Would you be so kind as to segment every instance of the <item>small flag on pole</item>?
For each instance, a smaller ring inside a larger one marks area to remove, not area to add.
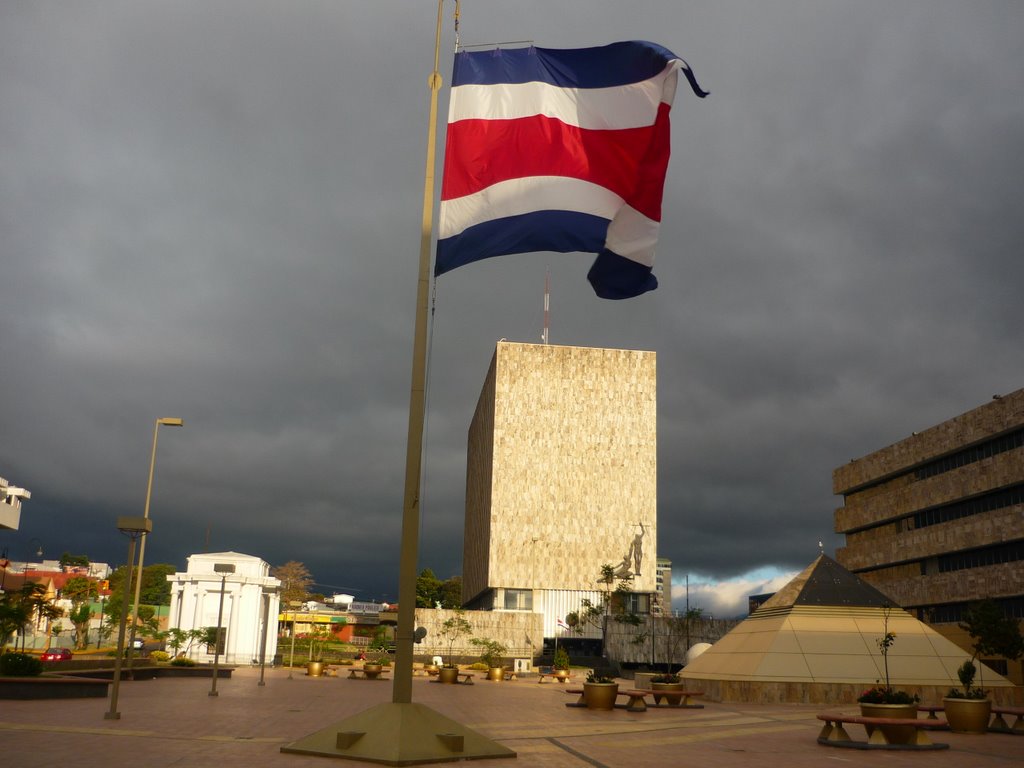
[[[527,48],[456,53],[452,85],[435,270],[437,276],[462,265],[494,256],[539,251],[598,253],[588,277],[599,297],[617,299],[636,296],[658,287],[652,269],[661,217],[662,194],[670,151],[669,113],[681,71],[698,97],[706,97],[686,63],[670,51],[650,42],[631,41],[584,49]]]
[[[562,619],[558,617],[557,622],[558,628],[569,630],[571,629],[567,623]]]

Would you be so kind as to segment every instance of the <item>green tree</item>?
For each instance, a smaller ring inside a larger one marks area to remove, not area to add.
[[[45,586],[34,582],[27,582],[19,589],[0,593],[0,646],[6,645],[12,635],[32,620],[52,620],[62,616],[62,611],[47,600]]]
[[[72,606],[67,615],[74,628],[74,642],[76,650],[86,649],[88,642],[88,629],[92,614],[91,605],[92,599],[97,596],[98,592],[96,583],[88,578],[78,576],[67,579],[62,590],[62,596],[71,601]]]
[[[63,568],[74,566],[85,567],[89,566],[90,562],[89,558],[84,555],[72,555],[68,552],[64,552],[59,561],[60,566]]]
[[[450,609],[457,609],[462,607],[462,581],[461,576],[456,575],[442,582],[440,586],[440,600],[443,608]]]
[[[441,590],[441,582],[431,568],[424,568],[416,579],[416,607],[423,608],[434,608],[439,601],[443,604]]]
[[[307,599],[310,589],[314,582],[312,575],[303,563],[296,561],[288,561],[282,565],[273,567],[270,574],[281,581],[281,590],[280,599],[282,605],[287,605],[292,602],[302,602]]]
[[[464,617],[464,613],[461,609],[455,610],[455,615],[449,618],[442,623],[439,634],[448,645],[448,649],[447,662],[444,666],[453,667],[455,666],[453,659],[455,644],[462,636],[472,633],[472,626]]]

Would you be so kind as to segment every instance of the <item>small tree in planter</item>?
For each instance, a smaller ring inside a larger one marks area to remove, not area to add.
[[[863,717],[880,717],[916,719],[919,695],[893,689],[890,683],[888,660],[888,654],[896,639],[896,634],[888,630],[890,607],[884,610],[883,636],[875,640],[882,655],[885,681],[884,687],[877,684],[873,687],[864,691],[858,698]],[[908,743],[915,737],[915,729],[910,726],[880,726],[890,744]],[[866,726],[869,736],[873,730],[873,726]]]
[[[555,651],[552,668],[559,680],[567,679],[569,677],[570,663],[570,659],[568,654],[564,648],[559,648]]]
[[[1018,659],[1024,652],[1024,640],[1021,636],[1018,623],[1006,615],[993,600],[985,600],[972,606],[965,612],[964,621],[958,625],[974,639],[972,658],[961,665],[957,673],[963,690],[953,688],[943,700],[947,721],[951,730],[956,732],[983,733],[987,731],[992,704],[982,686],[974,687],[974,678],[981,670],[974,663],[981,654],[1000,656],[1010,659]]]
[[[445,682],[455,682],[457,678],[457,667],[454,662],[454,649],[457,642],[464,636],[472,633],[472,626],[464,617],[464,612],[460,609],[455,611],[455,615],[449,618],[442,623],[439,634],[447,645],[448,649],[447,659],[440,673],[439,679]],[[446,669],[451,671],[445,673]]]
[[[502,658],[507,651],[507,647],[498,641],[488,638],[472,638],[469,643],[482,649],[480,656],[481,662],[487,666],[488,670],[488,679],[495,680],[502,680],[504,676],[504,669],[502,665]]]

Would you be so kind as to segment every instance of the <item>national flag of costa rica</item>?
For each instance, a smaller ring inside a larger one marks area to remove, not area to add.
[[[650,42],[632,41],[585,49],[520,48],[456,53],[451,93],[435,270],[437,276],[465,264],[493,256],[538,251],[598,253],[588,277],[599,297],[616,299],[633,297],[658,287],[652,269],[661,215],[662,194],[670,151],[669,115],[680,70],[698,96],[706,97],[686,63],[670,51]]]

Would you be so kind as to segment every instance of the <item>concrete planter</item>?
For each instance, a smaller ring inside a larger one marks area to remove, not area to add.
[[[313,677],[320,677],[323,673],[323,662],[317,661],[312,661],[307,663],[307,675]]]
[[[458,682],[458,676],[459,670],[455,667],[441,667],[438,672],[438,679],[440,683],[454,684]]]
[[[916,719],[918,715],[917,704],[880,704],[860,703],[862,717],[869,717],[909,719]],[[878,726],[890,744],[909,744],[914,740],[916,728],[909,726]],[[874,729],[874,726],[865,726],[869,738]]]
[[[487,674],[487,679],[493,681],[503,681],[505,671],[503,667],[490,667]]]
[[[943,702],[945,715],[951,731],[961,733],[983,734],[987,732],[991,713],[992,702],[988,699],[967,699],[944,697]]]
[[[363,670],[367,679],[376,679],[383,671],[383,666],[380,664],[368,663],[364,663]]]
[[[613,710],[617,698],[618,688],[618,683],[584,683],[583,687],[584,691],[583,698],[588,709],[603,710]]]

